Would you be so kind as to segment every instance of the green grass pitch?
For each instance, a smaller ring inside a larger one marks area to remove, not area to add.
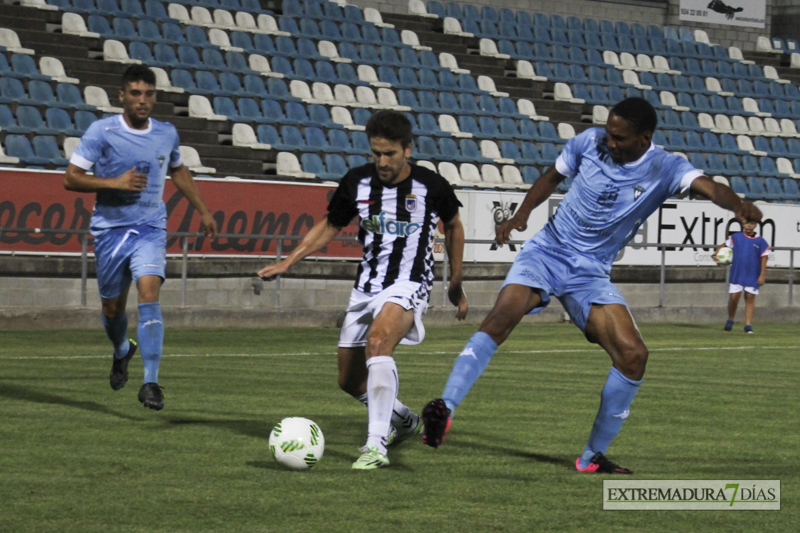
[[[721,325],[644,325],[641,330],[651,351],[646,378],[621,433],[607,453],[611,459],[634,470],[638,479],[781,479],[781,512],[667,511],[602,511],[602,476],[577,474],[573,463],[585,444],[610,364],[607,356],[570,325],[521,325],[503,346],[460,408],[447,441],[438,451],[411,440],[390,452],[391,468],[363,473],[349,469],[366,437],[366,408],[337,388],[336,329],[167,330],[161,377],[167,404],[160,413],[143,408],[135,398],[143,375],[139,356],[133,359],[129,384],[117,393],[109,388],[110,350],[99,323],[94,331],[0,331],[0,532],[188,532],[546,532],[667,531],[786,532],[798,530],[800,344],[796,325],[757,324],[755,335],[721,332]],[[401,400],[416,410],[441,392],[454,359],[475,328],[431,328],[423,345],[397,349]],[[270,428],[285,416],[305,416],[319,423],[326,440],[325,458],[310,472],[282,471],[271,459],[267,444]]]

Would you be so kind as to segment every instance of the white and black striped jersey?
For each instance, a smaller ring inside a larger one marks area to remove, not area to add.
[[[431,290],[433,279],[433,241],[439,219],[447,223],[457,215],[460,204],[451,185],[440,175],[428,169],[412,164],[409,177],[396,185],[386,186],[378,179],[375,164],[369,164],[351,170],[343,177],[328,206],[328,222],[337,227],[346,227],[357,214],[360,220],[358,237],[363,247],[363,258],[358,270],[355,288],[366,293],[377,293],[397,282],[406,280],[424,283]]]

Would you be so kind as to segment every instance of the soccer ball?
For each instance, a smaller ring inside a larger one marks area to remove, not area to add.
[[[732,260],[733,252],[732,248],[726,246],[720,249],[717,253],[717,258],[720,264],[725,265],[730,264]]]
[[[270,450],[277,463],[290,470],[309,470],[319,462],[323,456],[325,443],[323,434],[318,425],[309,419],[298,417],[285,418],[270,432],[269,443]]]

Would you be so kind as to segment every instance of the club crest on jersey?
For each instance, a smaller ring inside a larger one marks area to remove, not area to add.
[[[407,211],[412,212],[416,210],[417,206],[417,198],[414,194],[406,195],[405,202],[405,207]]]
[[[361,227],[367,231],[379,234],[395,235],[401,237],[406,237],[420,230],[421,224],[412,222],[391,220],[386,219],[387,214],[383,211],[378,215],[373,215],[372,217],[364,219],[360,222]]]
[[[638,199],[645,190],[644,188],[638,185],[637,185],[635,186],[634,187],[634,200]]]

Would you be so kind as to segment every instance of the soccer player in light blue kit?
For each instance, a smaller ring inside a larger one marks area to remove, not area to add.
[[[163,392],[158,384],[158,374],[162,352],[164,329],[159,301],[160,288],[165,278],[166,254],[166,208],[163,197],[166,174],[200,214],[203,233],[213,238],[217,232],[216,223],[201,198],[190,172],[182,163],[177,132],[174,126],[151,118],[150,114],[156,101],[155,75],[148,67],[134,64],[124,72],[119,97],[124,113],[102,119],[92,124],[83,136],[70,160],[64,179],[65,188],[74,191],[96,193],[96,202],[91,222],[99,290],[102,303],[102,320],[114,350],[110,382],[113,391],[121,389],[128,380],[128,364],[138,348],[136,341],[127,338],[128,319],[125,310],[131,281],[137,282],[139,317],[137,337],[144,365],[144,382],[137,397],[145,407],[160,411],[164,404]],[[86,173],[94,167],[93,175]]]
[[[621,427],[643,378],[648,352],[624,299],[610,280],[609,273],[616,255],[636,233],[640,225],[668,198],[688,190],[711,199],[715,204],[735,212],[741,220],[761,220],[761,213],[752,203],[740,200],[730,188],[716,183],[691,166],[686,160],[656,147],[651,140],[659,118],[652,106],[642,98],[631,98],[618,103],[609,115],[605,128],[592,128],[568,141],[553,168],[548,169],[529,191],[516,214],[495,229],[498,244],[508,243],[511,230],[526,230],[529,214],[555,191],[558,184],[568,177],[574,177],[574,181],[557,211],[534,237],[527,241],[512,265],[494,307],[456,360],[441,399],[431,400],[423,411],[425,444],[438,448],[449,428],[456,408],[485,369],[498,346],[505,341],[524,315],[541,311],[550,301],[550,294],[558,297],[574,323],[582,330],[588,340],[603,347],[611,357],[612,367],[602,392],[600,407],[584,451],[575,464],[580,472],[631,474],[630,470],[613,463],[603,455]]]

